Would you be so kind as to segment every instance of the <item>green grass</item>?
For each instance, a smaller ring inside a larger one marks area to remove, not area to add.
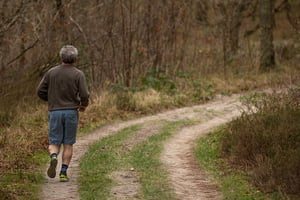
[[[142,186],[142,199],[147,200],[156,200],[166,199],[170,200],[175,199],[175,195],[169,184],[167,174],[160,162],[160,154],[162,150],[162,146],[163,142],[167,139],[179,128],[183,126],[188,124],[190,122],[184,121],[180,121],[178,122],[173,122],[168,124],[161,129],[159,133],[151,137],[146,141],[140,144],[138,144],[132,152],[130,161],[137,170],[140,178],[140,182]]]
[[[220,148],[221,130],[217,130],[206,137],[199,140],[197,144],[196,151],[196,156],[201,166],[211,174],[219,184],[223,195],[224,199],[233,200],[257,200],[270,199],[252,186],[246,181],[246,177],[243,173],[238,171],[234,171],[225,165],[225,161],[221,157],[220,152]]]
[[[37,200],[39,199],[37,195],[36,195],[40,189],[38,185],[42,183],[44,179],[43,175],[40,173],[38,174],[34,172],[27,172],[23,170],[19,170],[19,172],[13,172],[13,174],[7,175],[0,177],[1,178],[0,187],[0,199],[15,199],[26,200],[28,199]],[[16,183],[12,185],[11,182],[12,182]]]
[[[26,199],[38,200],[39,198],[38,194],[40,190],[40,186],[45,180],[43,171],[37,168],[29,169],[31,170],[26,169],[10,170],[12,172],[0,175],[0,199],[4,199],[11,200],[9,199],[28,200]],[[27,162],[35,163],[39,166],[43,166],[48,160],[48,154],[42,153],[37,153]]]
[[[81,199],[105,199],[109,196],[110,192],[110,188],[113,184],[109,176],[112,172],[120,167],[125,167],[126,163],[126,153],[123,147],[123,141],[125,140],[135,133],[139,128],[139,126],[133,126],[124,129],[117,134],[103,139],[99,142],[95,144],[90,146],[89,150],[81,161],[80,166],[81,174],[79,178],[79,182],[80,186],[79,191]]]
[[[81,161],[80,167],[81,173],[79,180],[80,188],[79,190],[81,199],[106,199],[110,197],[111,188],[114,184],[110,176],[115,171],[133,168],[137,174],[141,188],[138,195],[140,198],[145,200],[149,199],[153,200],[158,199],[166,199],[170,200],[175,199],[175,195],[170,187],[166,172],[163,168],[159,160],[163,142],[167,139],[180,127],[188,124],[190,122],[183,121],[181,122],[173,122],[166,125],[155,135],[150,137],[146,141],[136,145],[130,153],[125,147],[124,149],[124,141],[132,136],[136,133],[140,126],[134,126],[126,128],[114,135],[105,138],[90,147],[88,152]]]

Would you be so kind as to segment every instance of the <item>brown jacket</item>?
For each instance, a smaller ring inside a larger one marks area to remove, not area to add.
[[[71,65],[66,65],[62,64],[50,69],[44,76],[39,85],[37,89],[37,93],[40,98],[45,101],[48,101],[48,107],[49,111],[57,110],[70,109],[76,109],[81,106],[86,107],[89,101],[89,93],[84,73],[75,67]]]

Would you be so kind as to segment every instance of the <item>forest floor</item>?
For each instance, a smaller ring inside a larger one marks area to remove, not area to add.
[[[127,142],[128,149],[137,144],[145,140],[152,135],[157,134],[160,129],[160,122],[166,121],[168,122],[184,120],[191,120],[196,122],[177,131],[170,139],[165,142],[160,158],[168,173],[171,184],[175,192],[177,199],[221,199],[222,196],[218,188],[218,185],[211,180],[209,176],[201,169],[195,157],[194,149],[197,139],[207,134],[215,128],[223,124],[240,115],[241,109],[240,96],[234,95],[229,97],[217,97],[214,101],[201,105],[177,109],[154,115],[104,126],[97,129],[86,135],[79,137],[74,147],[74,154],[68,172],[71,181],[65,183],[59,182],[58,176],[53,179],[47,177],[41,192],[42,199],[80,199],[78,189],[79,166],[80,160],[88,150],[88,146],[100,140],[105,137],[115,134],[124,128],[138,124],[143,125],[138,135]],[[124,171],[114,172],[111,177],[114,181],[118,183],[116,187],[111,189],[113,198],[116,199],[135,199],[134,194],[138,193],[139,187],[138,178],[133,171]],[[57,171],[61,167],[59,162]],[[46,167],[45,169],[45,177],[46,175]]]

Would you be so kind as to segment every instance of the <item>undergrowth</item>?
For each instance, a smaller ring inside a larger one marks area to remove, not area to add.
[[[213,178],[214,182],[218,183],[221,193],[222,191],[223,199],[228,200],[236,199],[241,200],[264,200],[268,198],[259,191],[253,187],[251,185],[247,180],[245,174],[239,170],[232,170],[230,166],[228,166],[223,158],[222,159],[220,148],[221,150],[221,145],[222,131],[224,127],[220,127],[220,128],[214,131],[204,138],[200,138],[195,149],[195,153],[198,161],[199,161],[201,168],[208,172]]]
[[[222,140],[222,151],[225,158],[227,158],[232,167],[245,170],[250,178],[251,182],[266,193],[275,192],[286,194],[291,196],[296,195],[300,196],[300,176],[299,172],[300,166],[300,111],[299,107],[300,103],[299,89],[294,89],[285,94],[259,95],[253,95],[244,99],[244,101],[248,109],[243,113],[241,117],[231,122],[228,127],[224,132],[224,136]]]

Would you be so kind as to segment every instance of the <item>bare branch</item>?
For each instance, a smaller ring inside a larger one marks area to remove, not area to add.
[[[0,30],[0,35],[8,31],[17,21],[20,17],[21,16],[21,12],[23,11],[22,7],[23,8],[24,3],[22,0],[20,5],[11,19],[7,20],[6,24],[1,27]]]
[[[286,8],[287,3],[288,5],[288,0],[283,0],[274,10],[275,13],[279,12]]]
[[[90,48],[90,43],[87,37],[82,28],[79,24],[79,23],[76,22],[72,17],[73,16],[69,16],[69,20],[76,26],[79,31],[83,36]]]
[[[32,48],[38,43],[39,39],[38,37],[31,45],[26,48],[17,56],[6,64],[6,65],[10,65],[11,64],[17,60],[21,57],[29,50]]]
[[[260,27],[258,23],[253,29],[245,31],[244,35],[242,36],[247,37],[248,37],[255,33],[258,29],[259,31],[259,27]]]
[[[1,31],[0,29],[0,34],[4,34],[3,33],[8,31],[16,22],[20,16],[20,14],[17,15],[16,14],[8,24],[4,25],[4,27],[2,27]]]

